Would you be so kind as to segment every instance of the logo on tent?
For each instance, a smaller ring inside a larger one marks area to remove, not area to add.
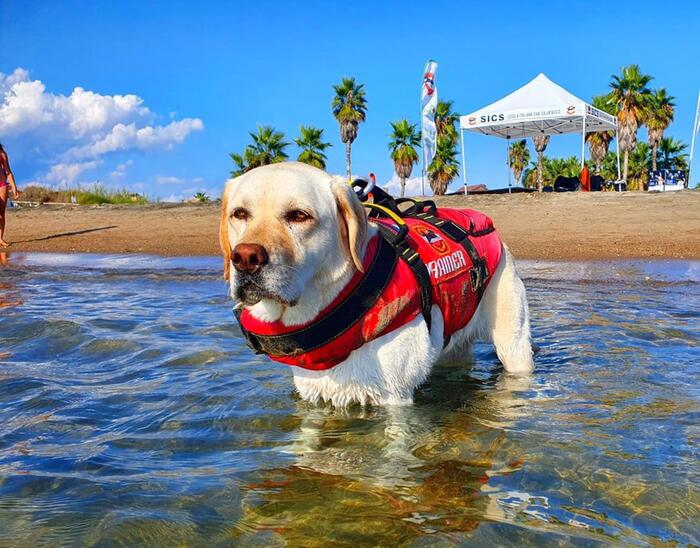
[[[476,122],[476,118],[473,116],[472,116],[468,118],[468,121],[469,125],[474,125]]]
[[[574,114],[576,109],[576,107],[572,105],[570,106],[568,106],[566,110],[567,114]]]

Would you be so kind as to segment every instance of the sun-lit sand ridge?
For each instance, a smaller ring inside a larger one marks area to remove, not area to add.
[[[588,193],[472,196],[466,199],[462,196],[438,198],[437,203],[442,206],[471,207],[485,212],[491,216],[516,257],[535,259],[677,258],[700,259],[700,191],[684,191],[659,195],[646,193]],[[124,253],[142,253],[164,255],[213,255],[218,253],[219,206],[215,204],[197,206],[160,204],[145,206],[113,206],[99,207],[45,206],[9,212],[7,237],[14,243],[10,251]]]

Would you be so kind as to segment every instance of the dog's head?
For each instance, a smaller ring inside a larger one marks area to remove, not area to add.
[[[330,176],[321,170],[304,164],[289,162],[260,167],[228,182],[223,194],[220,227],[220,242],[224,258],[225,277],[230,283],[232,296],[245,305],[252,306],[261,301],[271,301],[286,306],[296,306],[308,285],[318,281],[331,283],[353,268],[361,270],[366,243],[367,221],[363,207],[344,178]]]

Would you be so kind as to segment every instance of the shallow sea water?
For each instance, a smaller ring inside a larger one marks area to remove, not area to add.
[[[700,543],[700,510],[698,447],[700,432],[700,262],[519,263],[530,300],[534,338],[539,348],[534,375],[520,380],[504,377],[491,346],[479,345],[460,363],[441,364],[417,394],[414,406],[395,409],[314,407],[296,399],[289,370],[247,350],[235,326],[217,258],[168,259],[132,256],[12,254],[0,265],[0,545],[194,545],[448,545],[564,545]]]

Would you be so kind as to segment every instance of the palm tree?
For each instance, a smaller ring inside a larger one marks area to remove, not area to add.
[[[652,169],[657,171],[657,151],[664,132],[674,119],[674,97],[668,95],[665,89],[663,88],[655,91],[651,97],[650,106],[647,112],[644,122],[648,130],[648,141],[651,148]]]
[[[623,68],[621,76],[613,75],[610,85],[612,90],[609,96],[611,106],[615,106],[617,110],[619,146],[624,155],[623,172],[623,180],[627,179],[628,171],[629,153],[635,148],[637,128],[645,120],[649,105],[651,93],[647,86],[653,77],[641,73],[638,65],[630,65]]]
[[[458,135],[456,125],[459,119],[459,114],[452,111],[453,101],[438,101],[435,112],[435,119],[436,131],[438,136],[448,136],[456,142]]]
[[[295,144],[302,150],[297,159],[299,161],[321,169],[325,169],[327,157],[324,152],[325,149],[333,145],[327,142],[323,142],[323,129],[302,125],[300,128],[300,136],[294,140]]]
[[[444,195],[450,183],[459,173],[459,163],[457,159],[456,140],[448,136],[438,136],[435,156],[428,168],[429,183],[435,195]]]
[[[659,164],[660,169],[674,169],[687,170],[688,166],[687,161],[687,155],[682,152],[687,149],[687,144],[684,143],[671,137],[665,137],[660,139],[659,150],[661,157]]]
[[[522,175],[522,183],[523,187],[528,188],[537,188],[537,176],[538,166],[536,161],[532,161],[528,167],[524,171]],[[546,165],[548,161],[548,158],[544,157],[542,161]]]
[[[595,174],[601,174],[602,165],[608,151],[610,143],[614,138],[614,132],[609,130],[601,132],[590,132],[586,134],[586,141],[589,146],[591,159],[595,166]],[[608,95],[600,95],[593,98],[593,106],[598,109],[613,115],[617,115],[614,106],[610,104],[610,99]],[[618,177],[615,174],[615,179]]]
[[[548,185],[553,185],[558,176],[571,177],[578,177],[580,174],[580,159],[575,156],[571,156],[564,158],[550,158],[544,156],[536,162],[532,162],[528,168],[523,173],[523,185],[527,188],[534,188],[537,186],[539,173],[541,168],[542,181]]]
[[[550,182],[553,184],[558,176],[569,177],[567,178],[575,177],[579,177],[581,170],[581,166],[580,159],[575,156],[571,156],[564,158],[552,158],[546,172]]]
[[[542,192],[543,186],[543,165],[542,160],[544,151],[545,151],[551,136],[542,134],[533,137],[533,143],[538,156],[537,163],[537,186],[538,192]]]
[[[272,126],[258,126],[258,133],[250,133],[253,142],[245,148],[243,154],[231,153],[230,156],[236,165],[237,169],[230,173],[234,177],[260,166],[281,162],[289,157],[284,150],[290,144],[284,141],[284,133],[276,131]]]
[[[453,101],[438,101],[435,113],[435,120],[437,139],[435,156],[427,169],[430,185],[435,195],[444,195],[451,181],[459,174],[459,163],[457,159],[457,146],[458,136],[456,125],[460,115],[452,110]]]
[[[516,185],[519,181],[522,173],[527,166],[530,160],[530,153],[525,139],[516,141],[511,144],[509,148],[509,163],[514,175]]]
[[[255,163],[254,153],[249,144],[244,150],[242,154],[234,153],[230,153],[230,157],[236,165],[237,169],[231,170],[231,177],[237,177],[252,169],[251,165]]]
[[[253,141],[251,148],[255,159],[256,167],[281,162],[287,159],[288,155],[283,151],[290,144],[284,141],[284,133],[276,131],[272,126],[258,126],[258,133],[249,133]]]
[[[413,165],[417,163],[419,158],[416,148],[420,146],[421,135],[416,125],[410,124],[405,118],[397,122],[391,122],[392,132],[390,135],[391,140],[389,144],[389,148],[394,165],[395,171],[401,180],[401,197],[405,196],[405,189],[406,179],[410,177],[412,171]]]
[[[346,168],[348,180],[351,176],[351,146],[357,136],[359,123],[364,122],[366,117],[367,104],[363,84],[356,84],[355,79],[343,77],[341,84],[333,86],[335,93],[332,103],[332,112],[339,124],[340,133],[342,142],[346,144]]]
[[[645,190],[649,177],[649,172],[651,165],[651,150],[648,144],[643,142],[638,142],[629,154],[629,179],[627,182],[627,188],[630,190]]]
[[[194,195],[194,199],[199,202],[202,203],[208,203],[210,202],[210,198],[206,193],[202,192],[196,192]]]

